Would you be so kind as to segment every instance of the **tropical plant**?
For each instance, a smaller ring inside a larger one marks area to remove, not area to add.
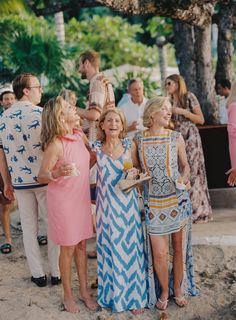
[[[119,17],[106,16],[108,17],[93,16],[92,18],[80,22],[75,19],[71,19],[66,26],[66,42],[75,49],[75,55],[78,55],[82,51],[89,48],[99,52],[101,55],[103,64],[101,68],[106,69],[127,63],[142,66],[152,66],[157,64],[157,53],[156,49],[145,45],[136,41],[136,35],[143,32],[142,28],[138,25],[131,25],[125,20]]]
[[[9,14],[19,12],[17,13],[28,12],[28,10],[29,10],[24,0],[1,0],[0,7],[0,16]]]

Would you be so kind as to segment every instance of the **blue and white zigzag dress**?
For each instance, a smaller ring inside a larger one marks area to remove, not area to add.
[[[126,194],[120,190],[118,183],[123,176],[123,155],[115,160],[102,152],[101,147],[101,142],[97,141],[93,144],[93,148],[97,151],[97,196],[96,200],[97,212],[97,239],[98,271],[98,302],[101,307],[107,308],[111,308],[113,312],[119,312],[127,310],[138,309],[146,307],[147,303],[147,278],[144,254],[144,243],[140,213],[138,206],[138,197],[136,189]],[[132,143],[127,139],[122,140],[125,151],[130,149]]]

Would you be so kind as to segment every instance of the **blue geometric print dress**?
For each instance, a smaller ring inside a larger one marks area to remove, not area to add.
[[[147,306],[147,278],[144,253],[144,242],[141,219],[138,203],[138,195],[136,190],[126,193],[120,190],[118,183],[123,176],[123,155],[116,160],[103,153],[101,149],[102,145],[99,140],[92,144],[92,148],[97,151],[97,193],[96,202],[97,236],[98,287],[98,302],[101,307],[109,308],[114,312],[119,312],[123,311],[143,308]],[[131,142],[127,139],[123,139],[122,142],[125,152],[131,148]]]

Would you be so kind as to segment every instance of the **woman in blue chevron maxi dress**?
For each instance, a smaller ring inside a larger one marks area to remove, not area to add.
[[[143,308],[147,307],[147,275],[144,256],[144,242],[141,219],[138,203],[138,195],[135,189],[127,193],[122,191],[118,185],[119,181],[123,178],[124,174],[123,169],[123,163],[124,153],[128,152],[132,153],[132,145],[135,146],[129,139],[123,138],[126,129],[126,125],[124,115],[118,108],[105,111],[100,117],[98,129],[98,135],[100,134],[102,140],[92,143],[92,149],[96,151],[97,159],[97,194],[96,198],[97,242],[98,284],[98,302],[101,307],[105,308],[109,308],[114,312],[119,312],[129,310],[135,315],[144,312]],[[137,154],[136,159],[132,157],[133,163],[137,162]]]
[[[151,177],[145,196],[148,207],[146,211],[147,239],[147,248],[149,260],[148,277],[149,286],[148,284],[149,297],[148,306],[152,307],[156,306],[159,310],[164,310],[167,308],[169,295],[173,294],[175,303],[180,307],[186,306],[187,302],[184,296],[185,293],[196,295],[196,290],[193,273],[193,266],[191,240],[191,216],[192,210],[191,205],[186,187],[188,183],[189,167],[185,149],[184,141],[180,133],[167,129],[171,116],[171,106],[168,98],[161,97],[157,97],[150,100],[146,105],[143,117],[144,126],[148,128],[145,132],[136,134],[135,141],[137,146],[142,169],[146,171]],[[179,172],[179,165],[181,170],[181,176]]]

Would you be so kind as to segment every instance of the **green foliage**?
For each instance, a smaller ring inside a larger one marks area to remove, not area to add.
[[[44,18],[36,18],[31,15],[26,15],[20,16],[13,14],[9,15],[0,17],[0,29],[1,39],[0,54],[3,58],[8,56],[11,50],[9,44],[11,44],[19,34],[34,35],[40,34],[41,36],[45,34],[49,37],[55,37],[54,33]]]
[[[162,36],[166,37],[172,34],[173,33],[172,20],[169,18],[155,16],[148,20],[148,24],[146,30],[149,31],[152,38],[156,38]]]
[[[49,79],[59,72],[62,66],[63,58],[63,53],[55,37],[51,38],[50,36],[46,35],[39,34],[30,35],[23,31],[15,34],[11,42],[9,40],[8,54],[4,60],[6,66],[11,68],[15,73],[29,72],[33,73],[37,75],[45,74]]]
[[[116,80],[116,84],[114,88],[115,96],[116,103],[118,103],[122,97],[122,96],[127,90],[128,81],[133,78],[141,78],[144,84],[144,93],[147,98],[151,98],[159,87],[157,83],[151,80],[150,74],[128,72],[125,78],[120,79],[118,74],[116,75],[115,76]]]
[[[87,81],[82,81],[75,71],[74,73],[67,74],[63,68],[59,73],[54,76],[54,79],[49,82],[47,86],[46,85],[44,89],[43,100],[43,105],[49,98],[57,96],[63,88],[65,89],[69,89],[75,92],[77,96],[77,105],[83,108],[85,107],[86,100],[87,94],[89,87],[89,85]]]
[[[88,88],[88,84],[81,80],[75,68],[75,60],[82,51],[89,48],[96,50],[101,54],[102,62],[102,69],[105,69],[127,63],[142,66],[151,66],[157,64],[157,52],[156,48],[148,47],[136,41],[137,34],[143,32],[141,26],[136,24],[131,25],[125,20],[120,17],[105,16],[105,17],[95,16],[86,20],[79,22],[74,19],[70,20],[66,28],[66,43],[63,50],[59,45],[55,36],[55,28],[53,19],[36,18],[32,15],[18,16],[16,15],[0,16],[0,31],[1,35],[0,58],[0,82],[12,80],[16,74],[23,72],[30,72],[35,74],[46,82],[44,88],[43,103],[49,98],[58,95],[62,88],[69,89],[75,91],[78,97],[78,105],[84,108]],[[147,96],[155,87],[145,75],[144,78]],[[120,80],[116,89],[117,97],[124,91],[126,83]],[[134,76],[133,74],[128,74],[127,79]]]
[[[0,16],[12,13],[14,13],[19,12],[17,13],[27,12],[28,10],[28,9],[24,0],[1,0],[0,3]]]
[[[91,18],[96,15],[97,16],[101,16],[99,17],[106,16],[112,16],[114,15],[114,11],[113,11],[107,7],[103,6],[102,7],[86,8],[84,8],[79,11],[79,15],[78,20],[80,21],[84,20],[88,20],[88,18]]]
[[[69,45],[75,48],[76,55],[87,49],[92,49],[99,52],[101,54],[102,62],[102,68],[105,69],[127,63],[142,66],[154,66],[157,62],[157,52],[155,48],[149,47],[137,42],[135,38],[138,33],[142,33],[143,31],[139,25],[131,25],[120,17],[115,17],[107,16],[105,17],[93,16],[93,18],[79,22],[75,19],[70,20],[66,27],[66,40]]]

